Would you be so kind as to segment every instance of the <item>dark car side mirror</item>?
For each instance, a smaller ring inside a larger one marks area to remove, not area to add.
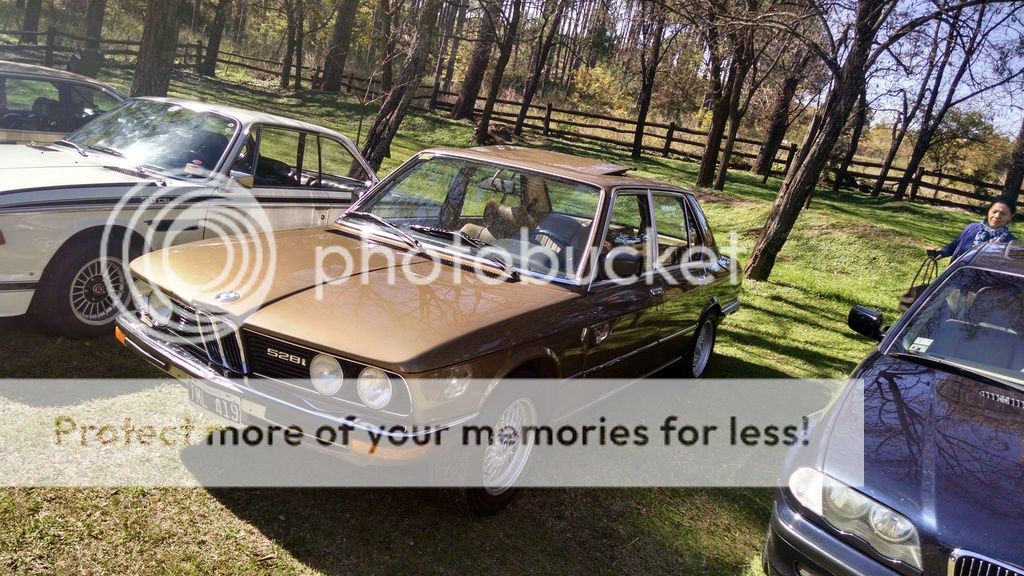
[[[611,279],[626,279],[635,277],[639,275],[643,267],[643,263],[644,259],[641,253],[630,250],[615,249],[607,254],[602,254],[598,262],[599,266],[597,278],[600,280]]]
[[[849,327],[858,333],[877,341],[881,341],[883,337],[883,314],[875,310],[861,306],[855,306],[851,308],[848,317],[848,323]]]

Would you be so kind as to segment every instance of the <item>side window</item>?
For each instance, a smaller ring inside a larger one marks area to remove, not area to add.
[[[639,194],[619,194],[615,198],[609,223],[602,247],[602,252],[606,252],[624,247],[636,250],[643,256],[647,257],[647,232],[649,228],[647,202],[647,196]]]
[[[300,133],[293,130],[265,127],[260,129],[258,145],[258,155],[255,160],[254,177],[254,186],[261,187],[288,188],[295,188],[301,185],[300,177],[301,171],[298,167],[300,158]]]
[[[716,246],[714,238],[704,214],[697,202],[693,198],[689,198],[687,203],[688,207],[687,213],[689,218],[690,226],[695,232],[690,234],[694,244],[703,244],[712,248]]]
[[[369,178],[362,166],[345,146],[336,140],[324,137],[319,138],[320,145],[322,180],[321,186],[325,188],[336,188],[346,190],[351,190],[353,186],[361,187]]]
[[[47,81],[8,77],[5,84],[5,109],[0,111],[3,116],[2,127],[13,129],[61,132],[66,131],[66,118],[65,111],[60,102],[60,91],[54,83]]]
[[[658,235],[657,242],[658,251],[657,260],[660,266],[680,265],[683,256],[687,250],[690,234],[688,230],[688,220],[682,196],[656,194],[653,196],[655,220]]]
[[[102,90],[82,85],[68,84],[70,115],[68,130],[74,131],[94,118],[110,110],[119,103],[117,99]]]

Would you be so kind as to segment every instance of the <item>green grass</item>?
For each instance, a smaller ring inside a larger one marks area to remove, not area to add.
[[[757,574],[771,500],[765,489],[528,490],[501,516],[472,520],[449,510],[436,492],[427,490],[219,489],[136,489],[0,489],[0,571],[7,573],[264,574],[510,573],[575,574],[589,573]],[[709,377],[843,377],[868,352],[872,343],[854,336],[844,324],[850,306],[861,302],[895,316],[898,296],[907,288],[925,248],[945,243],[974,216],[846,193],[835,195],[821,190],[802,215],[768,282],[745,282],[742,310],[724,322]],[[110,339],[75,341],[43,335],[29,318],[0,320],[0,366],[5,377],[152,377],[156,372]],[[308,92],[293,94],[181,75],[172,85],[171,93],[308,119],[356,137],[361,117],[364,133],[375,111],[349,99]],[[734,172],[727,179],[726,191],[699,194],[721,246],[735,237],[745,260],[777,192],[780,181]],[[468,146],[473,128],[441,117],[415,113],[405,120],[383,172],[421,148],[437,145]],[[532,143],[636,166],[637,173],[686,186],[694,181],[696,168],[692,163],[654,158],[631,162],[621,152],[567,141]],[[107,77],[109,81],[127,87],[125,76]]]

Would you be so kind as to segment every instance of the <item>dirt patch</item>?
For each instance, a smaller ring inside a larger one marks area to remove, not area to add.
[[[741,199],[728,194],[716,192],[708,189],[700,188],[690,189],[700,203],[711,203],[727,205],[735,205],[749,202]]]

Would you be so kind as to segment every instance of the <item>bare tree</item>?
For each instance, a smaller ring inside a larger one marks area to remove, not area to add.
[[[391,143],[413,98],[429,59],[436,36],[436,26],[442,0],[423,0],[415,27],[414,34],[405,63],[394,87],[384,96],[381,107],[368,132],[366,143],[362,151],[364,156],[374,170],[379,168],[384,158],[389,156]]]
[[[458,5],[458,11],[453,39],[448,57],[443,84],[443,91],[450,92],[452,78],[454,73],[456,59],[457,57],[465,23],[468,5],[468,0],[464,1],[460,1]]]
[[[325,63],[322,89],[328,92],[336,92],[340,91],[346,61],[350,48],[353,36],[353,31],[359,4],[359,0],[341,0],[334,26],[332,38]]]
[[[211,77],[215,76],[223,33],[232,4],[232,0],[220,0],[217,4],[213,21],[210,26],[208,43],[202,64],[199,69],[200,74]]]
[[[452,112],[452,117],[456,119],[473,119],[476,103],[484,78],[492,49],[496,41],[496,13],[500,12],[500,5],[495,6],[495,0],[483,0],[484,11],[480,20],[477,37],[458,97]]]
[[[1013,151],[1004,181],[1003,196],[1011,201],[1015,207],[1024,179],[1024,121],[1022,121],[1022,126],[1016,138]]]
[[[553,9],[545,12],[540,30],[538,34],[538,43],[533,53],[526,83],[524,87],[522,102],[513,131],[517,135],[521,134],[528,113],[534,97],[540,85],[541,75],[549,59],[552,46],[562,24],[562,19],[570,0],[553,0],[547,3],[548,8],[553,5]]]
[[[639,52],[641,75],[641,88],[637,98],[637,117],[631,156],[635,159],[639,159],[642,155],[643,141],[647,118],[655,85],[655,78],[662,56],[662,46],[665,34],[666,20],[665,12],[661,6],[653,3],[642,2],[644,16],[643,34],[644,38],[643,47]]]
[[[498,59],[492,72],[487,99],[486,99],[476,131],[475,138],[478,143],[487,143],[490,118],[499,95],[505,70],[511,56],[518,32],[522,14],[523,0],[510,0],[511,8],[511,14],[509,20],[503,28],[504,32],[498,43],[499,54]],[[500,17],[501,13],[495,13],[495,18]]]
[[[143,35],[135,70],[134,80],[131,91],[131,96],[166,96],[173,70],[179,28],[177,3],[163,0],[148,0],[145,18]]]

